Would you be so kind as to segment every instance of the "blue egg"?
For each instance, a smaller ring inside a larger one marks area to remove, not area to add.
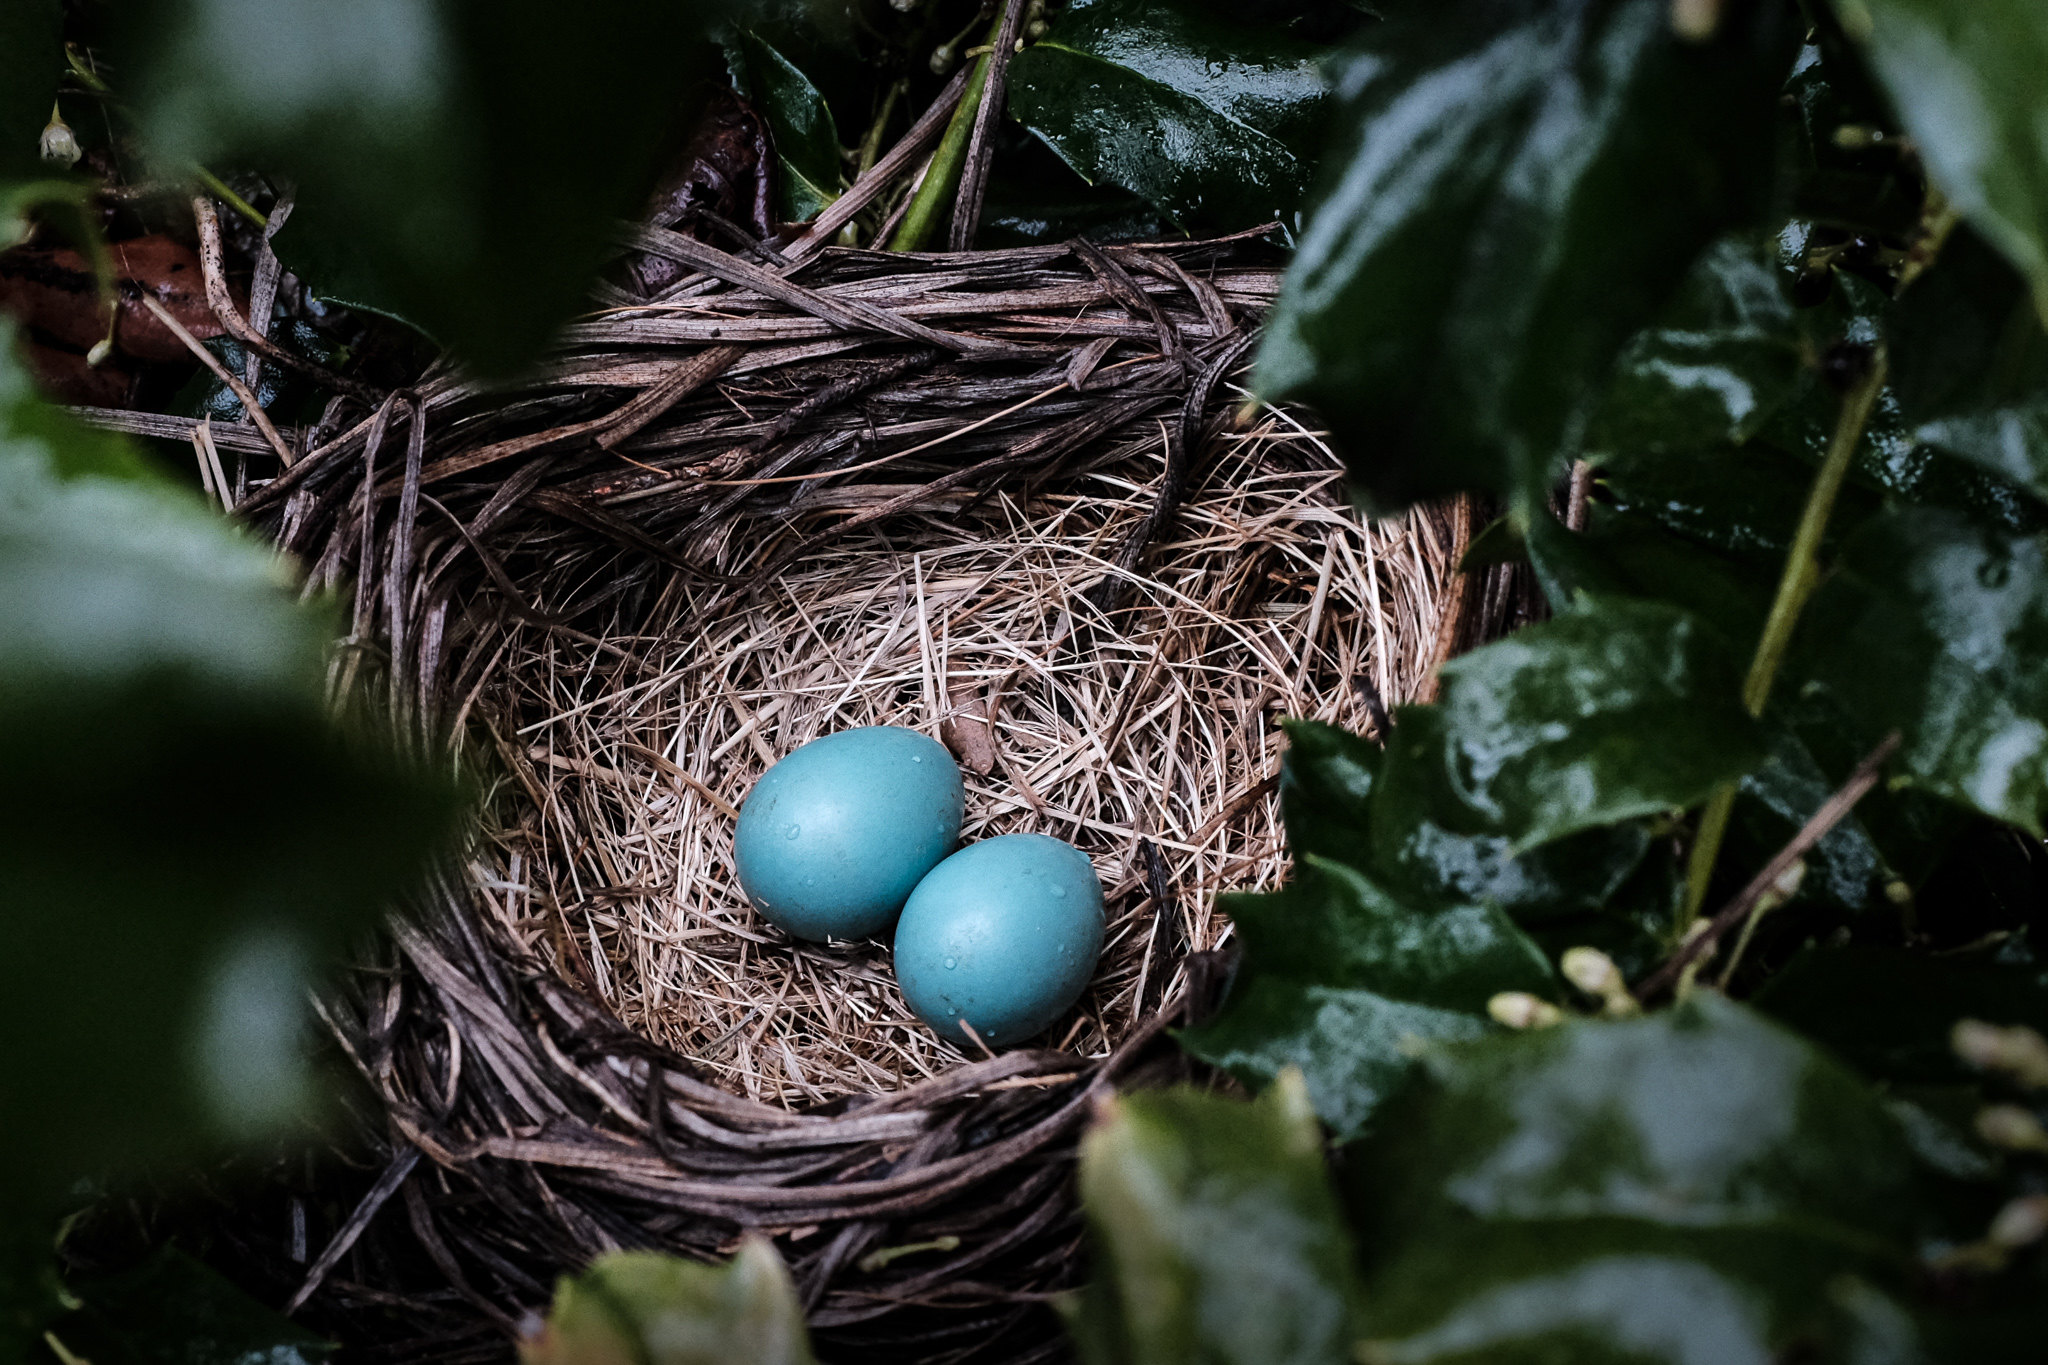
[[[755,785],[742,807],[734,841],[739,882],[763,917],[798,938],[855,940],[879,935],[889,928],[914,888],[957,845],[964,809],[963,782],[957,765],[944,746],[917,731],[898,727],[863,727],[832,734],[803,745],[770,768]]]
[[[962,1019],[991,1047],[1025,1040],[1046,1029],[1075,1003],[1089,982],[1102,948],[1105,930],[1103,892],[1088,857],[1070,844],[1042,834],[1010,834],[973,844],[939,864],[913,891],[897,925],[893,955],[898,983],[910,1008],[936,1031],[962,1044],[970,1043]]]

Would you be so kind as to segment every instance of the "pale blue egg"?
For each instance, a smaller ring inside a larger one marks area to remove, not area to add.
[[[901,727],[863,727],[830,734],[802,746],[771,767],[755,785],[742,807],[734,842],[739,881],[761,916],[798,938],[855,940],[880,935],[891,926],[915,886],[957,845],[964,809],[963,783],[958,767],[944,746],[919,732]]]
[[[991,1047],[1023,1041],[1045,1030],[1069,1010],[1088,985],[1103,946],[1105,923],[1102,889],[1088,857],[1070,844],[1042,834],[1010,834],[973,844],[940,863],[913,891],[897,925],[893,957],[898,983],[910,1008],[933,1029],[962,1044],[970,1043],[962,1019]]]

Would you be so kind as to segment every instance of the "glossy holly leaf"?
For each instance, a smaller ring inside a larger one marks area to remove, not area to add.
[[[28,177],[49,171],[38,156],[41,134],[50,117],[64,67],[61,0],[14,0],[0,9],[0,177]]]
[[[1808,606],[1800,670],[1824,683],[1851,719],[1873,737],[1897,728],[1905,738],[1895,764],[1931,792],[2039,833],[2048,791],[2048,650],[2048,540],[2004,535],[1949,511],[1916,507],[1875,519],[1845,545],[1841,565]]]
[[[1515,832],[1474,803],[1454,776],[1443,712],[1440,707],[1405,707],[1395,711],[1395,724],[1370,805],[1366,854],[1343,854],[1368,867],[1402,897],[1422,904],[1479,903],[1497,905],[1525,927],[1601,908],[1643,861],[1649,839],[1638,823],[1624,823],[1590,830],[1518,853]]]
[[[1175,1365],[1196,1360],[1221,1365],[1348,1365],[1354,1332],[1353,1253],[1323,1166],[1322,1137],[1300,1078],[1288,1074],[1250,1104],[1182,1089],[1120,1095],[1082,1142],[1080,1187],[1094,1247],[1094,1277],[1067,1315],[1079,1354],[1090,1365]]]
[[[731,1261],[716,1267],[653,1252],[615,1252],[601,1257],[580,1274],[561,1278],[542,1335],[522,1347],[524,1365],[761,1365],[814,1365],[803,1310],[787,1271],[772,1245],[759,1235],[748,1235]]]
[[[1348,448],[1355,487],[1382,509],[1472,486],[1497,489],[1524,506],[1538,503],[1573,441],[1573,430],[1626,341],[1655,316],[1705,245],[1755,212],[1768,185],[1775,96],[1796,46],[1784,5],[1730,5],[1714,39],[1699,45],[1676,38],[1663,0],[1458,0],[1451,4],[1401,6],[1368,30],[1336,76],[1346,133],[1330,155],[1332,173],[1269,324],[1255,383],[1265,397],[1296,396],[1318,409]]]
[[[1871,64],[1932,176],[1950,203],[2028,278],[2040,316],[2048,321],[2048,138],[2041,126],[2041,72],[2048,67],[2048,11],[2033,0],[1979,0],[1964,6],[1937,0],[1832,0],[1845,29],[1865,45]]]
[[[725,49],[733,83],[768,121],[777,156],[780,177],[777,188],[778,214],[787,222],[806,222],[838,196],[842,175],[841,152],[836,126],[823,96],[807,76],[765,40],[749,30],[738,30]]]
[[[1298,858],[1306,854],[1353,860],[1368,828],[1368,806],[1382,750],[1364,737],[1331,725],[1309,721],[1290,721],[1285,727],[1289,745],[1281,776],[1280,795],[1290,851]]]
[[[1745,656],[1760,635],[1775,588],[1778,566],[1720,553],[1673,533],[1647,518],[1589,504],[1585,529],[1575,534],[1550,517],[1534,519],[1527,536],[1532,568],[1554,612],[1568,613],[1607,598],[1626,597],[1666,603],[1685,610],[1718,633],[1726,650]]]
[[[279,1129],[311,1096],[302,1050],[304,995],[322,964],[413,878],[456,821],[453,791],[331,723],[322,701],[329,616],[298,605],[285,565],[186,493],[153,476],[125,443],[85,430],[32,396],[6,348],[0,346],[0,823],[0,885],[6,885],[9,948],[0,977],[0,1107],[38,1118],[0,1132],[0,1160],[12,1174],[0,1198],[53,1199],[79,1175],[107,1166],[152,1165]]]
[[[369,7],[340,8],[317,0],[150,0],[120,13],[114,64],[158,161],[165,165],[247,166],[297,183],[297,208],[274,242],[279,255],[322,296],[354,299],[416,322],[484,376],[504,376],[526,365],[577,308],[609,251],[616,221],[638,210],[653,182],[659,152],[688,91],[712,70],[706,7],[593,0],[568,8],[538,0],[377,0]]]
[[[1609,450],[1656,453],[1742,443],[1754,436],[1771,414],[1811,382],[1773,243],[1756,236],[1730,236],[1714,243],[1696,262],[1656,324],[1637,333],[1622,350],[1609,385],[1591,419],[1586,441],[1589,459]]]
[[[1180,226],[1245,227],[1275,219],[1295,222],[1307,188],[1328,96],[1317,61],[1326,49],[1290,35],[1281,26],[1256,23],[1189,0],[1078,0],[1054,21],[1050,34],[1015,57],[1010,69],[1007,109],[1089,183],[1118,185],[1147,199]]]
[[[1302,1071],[1317,1113],[1344,1139],[1357,1136],[1411,1067],[1420,1041],[1471,1037],[1491,1027],[1485,1016],[1487,1000],[1501,990],[1554,994],[1556,982],[1546,957],[1497,907],[1475,905],[1423,908],[1402,904],[1358,869],[1310,854],[1298,854],[1297,879],[1275,894],[1227,897],[1218,904],[1234,921],[1245,948],[1245,967],[1221,1015],[1180,1035],[1192,1053],[1254,1084],[1267,1084],[1290,1066]]]
[[[339,1345],[285,1318],[177,1248],[165,1247],[131,1270],[71,1286],[80,1306],[52,1325],[50,1333],[74,1357],[104,1365],[312,1365],[331,1359]]]
[[[1582,1022],[1433,1049],[1375,1137],[1354,1156],[1349,1182],[1373,1251],[1364,1286],[1367,1361],[1772,1361],[1803,1335],[1831,1342],[1853,1329],[1826,1311],[1845,1274],[1890,1276],[1908,1248],[1915,1217],[1910,1159],[1895,1127],[1872,1092],[1836,1062],[1750,1010],[1709,995],[1659,1015],[1618,1022]]]
[[[1512,838],[1519,852],[1588,828],[1691,806],[1724,781],[1738,779],[1763,759],[1762,735],[1740,705],[1737,663],[1723,638],[1680,609],[1659,603],[1615,597],[1585,598],[1570,612],[1444,664],[1442,721],[1452,781],[1467,801]]]

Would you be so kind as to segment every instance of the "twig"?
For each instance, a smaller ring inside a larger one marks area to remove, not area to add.
[[[1800,615],[1819,580],[1818,553],[1831,511],[1886,375],[1886,360],[1881,348],[1870,354],[1868,367],[1846,393],[1827,453],[1811,488],[1742,692],[1743,703],[1752,716],[1761,716]],[[1717,789],[1704,808],[1688,862],[1687,891],[1678,927],[1688,926],[1704,902],[1737,794],[1737,784],[1730,782]]]
[[[870,204],[892,182],[941,137],[968,84],[968,72],[964,70],[956,74],[912,127],[903,134],[889,151],[782,250],[786,258],[799,262],[832,241],[842,227]]]
[[[386,396],[367,385],[335,373],[311,361],[283,349],[258,332],[235,308],[225,281],[221,235],[214,207],[203,195],[192,199],[192,209],[200,237],[202,274],[208,304],[223,327],[245,346],[279,365],[305,375],[324,387],[346,394],[374,409]]]
[[[1689,965],[1706,954],[1726,931],[1744,920],[1756,903],[1779,882],[1788,869],[1845,817],[1855,805],[1879,780],[1881,767],[1900,746],[1900,734],[1893,732],[1865,757],[1845,783],[1814,814],[1795,835],[1731,901],[1713,916],[1706,929],[1692,936],[1668,961],[1636,987],[1636,998],[1646,1001],[1671,985]]]
[[[948,235],[948,248],[954,252],[970,249],[980,219],[993,150],[995,130],[1004,110],[1008,66],[1019,42],[1026,6],[1022,0],[1008,0],[989,61],[983,89],[973,120]]]
[[[887,244],[890,251],[921,251],[953,194],[962,167],[972,127],[983,103],[991,58],[986,55],[975,60],[963,94],[902,223]]]
[[[176,336],[218,378],[235,394],[247,414],[285,466],[294,464],[294,456],[251,391],[240,378],[235,376],[153,297],[144,292],[140,298],[146,308]]]

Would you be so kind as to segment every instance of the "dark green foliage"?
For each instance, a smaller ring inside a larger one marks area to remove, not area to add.
[[[79,1306],[50,1326],[51,1335],[76,1356],[104,1365],[220,1365],[224,1362],[243,1362],[247,1365],[316,1365],[331,1358],[337,1346],[252,1298],[176,1248],[165,1248],[132,1270],[74,1286]]]
[[[1122,1097],[1084,1144],[1081,1185],[1101,1257],[1099,1272],[1068,1316],[1077,1345],[1087,1365],[1173,1365],[1194,1360],[1216,1365],[1344,1365],[1355,1337],[1350,1239],[1335,1208],[1321,1156],[1321,1138],[1297,1077],[1289,1075],[1250,1106],[1181,1089]]]
[[[39,165],[39,137],[50,116],[62,67],[61,0],[12,0],[0,8],[0,179],[32,176],[47,168]],[[0,246],[6,242],[6,227],[0,224]],[[75,108],[67,122],[76,122],[79,112]]]
[[[10,355],[0,354],[0,774],[0,823],[10,949],[0,999],[0,1036],[9,1040],[0,1107],[37,1120],[6,1125],[0,1156],[10,1175],[7,1209],[47,1209],[75,1177],[110,1167],[156,1166],[280,1128],[312,1098],[301,1057],[304,990],[316,971],[408,881],[451,826],[452,792],[334,727],[322,712],[323,653],[334,623],[294,601],[281,564],[186,494],[157,479],[121,441],[86,431],[29,395]]]
[[[338,8],[318,0],[156,0],[124,10],[117,66],[152,148],[164,165],[249,166],[296,181],[299,205],[275,244],[280,256],[325,294],[411,319],[486,375],[508,375],[530,362],[561,323],[580,307],[619,218],[632,214],[652,185],[658,153],[688,90],[714,69],[703,7],[594,0],[568,8],[538,0],[380,0],[368,8]]]
[[[777,211],[786,221],[805,222],[837,197],[841,172],[841,152],[836,128],[823,96],[803,72],[760,36],[743,29],[732,36],[725,51],[735,87],[748,97],[769,124],[778,160]]]
[[[1262,393],[1302,398],[1320,410],[1349,449],[1356,490],[1381,507],[1476,486],[1531,506],[1568,454],[1579,415],[1631,333],[1651,319],[1715,231],[1753,215],[1769,182],[1770,100],[1791,55],[1787,6],[1735,4],[1712,42],[1688,45],[1671,34],[1665,0],[1461,0],[1453,5],[1395,5],[1337,72],[1348,133],[1332,154],[1328,182],[1271,325],[1258,373]]]
[[[1250,23],[1222,8],[1179,0],[1074,0],[1046,38],[1019,55],[1012,65],[1009,110],[1089,182],[1117,185],[1141,195],[1183,228],[1237,228],[1272,220],[1297,221],[1321,137],[1327,99],[1317,60],[1324,49],[1271,24]]]

